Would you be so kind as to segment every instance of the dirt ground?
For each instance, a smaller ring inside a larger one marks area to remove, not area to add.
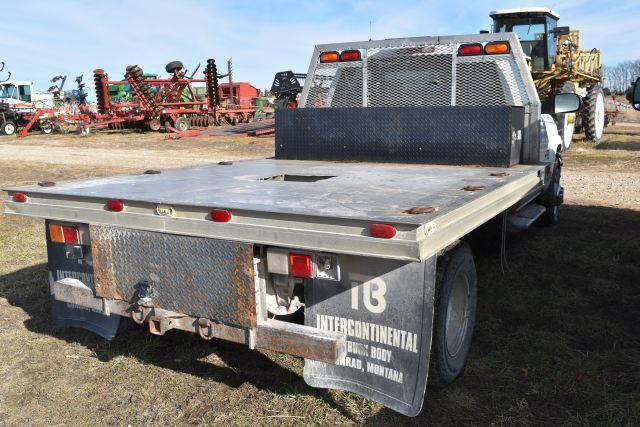
[[[308,388],[301,377],[303,361],[297,358],[218,341],[206,342],[190,334],[172,331],[162,338],[150,335],[147,330],[125,321],[119,335],[110,343],[82,330],[55,327],[51,322],[43,223],[39,220],[0,215],[0,425],[176,425],[236,424],[269,425],[314,424],[635,424],[640,415],[640,147],[640,126],[612,126],[598,146],[578,139],[564,159],[565,204],[561,210],[561,224],[551,228],[536,228],[508,239],[508,269],[502,274],[495,245],[482,240],[474,245],[480,285],[477,326],[465,375],[445,389],[428,388],[423,412],[411,420],[353,394]],[[254,138],[165,141],[161,135],[112,132],[87,136],[30,136],[22,140],[0,136],[0,186],[175,167],[273,155],[273,139]]]

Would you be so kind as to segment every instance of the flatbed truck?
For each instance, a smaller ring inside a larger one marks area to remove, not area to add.
[[[310,386],[353,391],[410,417],[420,413],[427,384],[445,385],[462,374],[474,328],[478,282],[472,252],[464,238],[494,218],[501,216],[508,231],[523,231],[536,221],[555,224],[561,201],[559,135],[551,114],[577,111],[581,102],[576,94],[558,94],[551,105],[541,105],[518,40],[512,33],[459,36],[421,37],[319,45],[315,47],[298,108],[277,110],[275,157],[129,175],[8,188],[5,213],[45,218],[54,322],[84,328],[111,340],[123,316],[148,326],[151,334],[162,335],[173,328],[197,334],[204,339],[222,339],[305,358],[304,379]],[[292,320],[301,312],[304,322]]]

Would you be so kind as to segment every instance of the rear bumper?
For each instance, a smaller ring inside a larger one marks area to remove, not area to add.
[[[138,324],[148,323],[151,334],[162,335],[173,328],[197,334],[205,340],[216,338],[247,345],[251,349],[262,348],[328,363],[336,363],[346,355],[346,339],[345,334],[322,330],[313,327],[270,319],[258,322],[255,327],[247,328],[232,326],[209,319],[196,317],[156,307],[139,306],[117,299],[97,298],[89,287],[79,280],[70,277],[52,282],[51,291],[55,300],[108,316],[116,315],[130,318]]]

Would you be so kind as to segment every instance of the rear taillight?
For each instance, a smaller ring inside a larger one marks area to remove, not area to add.
[[[49,236],[51,241],[57,243],[64,243],[72,245],[76,245],[80,244],[80,235],[79,230],[77,226],[70,226],[55,224],[49,224]]]
[[[210,212],[211,220],[212,220],[216,222],[230,222],[233,217],[233,216],[230,211],[221,209],[215,209]]]
[[[296,277],[313,278],[313,264],[312,259],[310,255],[301,254],[297,254],[291,253],[289,256],[289,275]]]
[[[458,55],[460,56],[464,56],[481,55],[483,52],[483,46],[479,43],[473,43],[471,44],[465,44],[461,45],[458,49]]]
[[[106,209],[113,212],[121,212],[123,211],[125,206],[123,202],[119,200],[115,199],[111,199],[106,202]]]
[[[50,239],[52,242],[59,243],[65,243],[65,239],[63,230],[61,225],[51,224],[49,224],[49,233]]]
[[[267,271],[274,274],[285,275],[300,278],[314,278],[322,280],[340,281],[340,267],[338,257],[332,254],[321,253],[317,254],[291,253],[286,249],[278,248],[269,248],[267,251]]]
[[[65,243],[70,244],[76,245],[80,243],[79,235],[79,231],[77,227],[71,226],[62,226],[62,229]]]
[[[372,237],[390,239],[397,235],[397,230],[394,226],[387,224],[371,224],[370,229],[370,234]]]
[[[21,192],[17,192],[13,194],[12,199],[14,202],[23,203],[27,202],[28,198],[26,194]]]

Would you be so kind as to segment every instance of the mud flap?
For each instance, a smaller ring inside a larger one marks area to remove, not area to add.
[[[342,332],[347,335],[347,357],[336,365],[305,359],[304,378],[307,384],[315,387],[339,389],[354,392],[408,416],[417,416],[421,410],[426,386],[431,345],[434,307],[436,256],[421,263],[348,256],[340,256],[340,265],[342,276],[341,281],[314,280],[311,286],[305,286],[305,298],[306,302],[305,323],[321,329]]]
[[[120,322],[120,316],[116,315],[107,316],[100,312],[68,303],[55,300],[52,294],[52,316],[55,323],[60,326],[66,326],[82,328],[93,332],[108,340],[114,339]],[[85,256],[81,259],[68,259],[64,244],[51,242],[48,227],[49,220],[45,224],[47,239],[48,264],[50,285],[56,281],[65,278],[73,278],[79,280],[95,292],[93,268],[89,251],[89,246],[83,246]]]

